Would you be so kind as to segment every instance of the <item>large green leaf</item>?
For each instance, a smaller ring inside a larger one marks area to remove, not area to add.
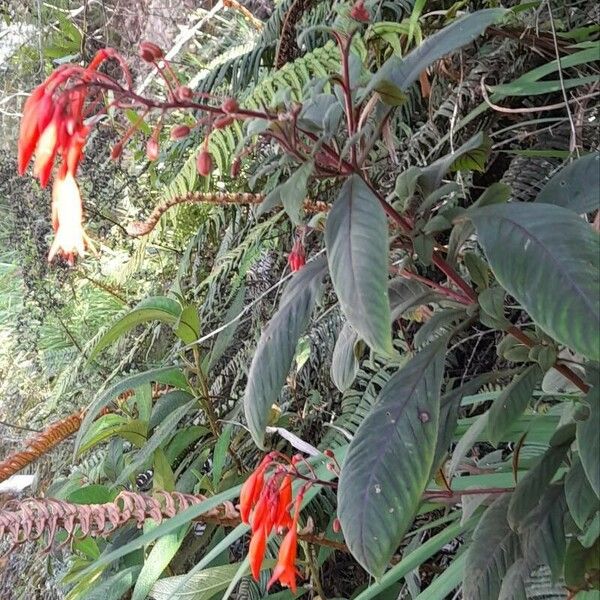
[[[579,456],[575,456],[573,463],[565,479],[565,487],[566,499],[570,514],[579,528],[583,529],[585,524],[596,508],[598,504],[598,500],[585,473]]]
[[[181,545],[188,530],[187,525],[160,538],[156,543],[145,560],[142,569],[139,574],[132,595],[131,600],[145,600],[153,586],[176,553]]]
[[[566,550],[566,538],[564,524],[564,518],[567,507],[563,484],[551,484],[546,490],[536,508],[527,517],[521,525],[520,530],[523,548],[523,554],[528,564],[532,568],[542,563],[549,566],[555,579],[559,578],[562,573],[564,557]]]
[[[328,216],[325,235],[330,273],[341,307],[349,322],[363,340],[374,349],[386,355],[393,354],[390,308],[388,293],[388,225],[384,211],[375,195],[358,175],[349,178],[343,186]]]
[[[474,532],[472,541],[469,548],[467,562],[463,584],[463,590],[464,598],[471,600],[489,600],[498,598],[503,580],[509,568],[520,556],[519,540],[516,534],[510,527],[507,521],[507,512],[511,495],[505,494],[495,500],[491,506],[486,510]]]
[[[594,385],[588,393],[585,399],[589,407],[589,414],[587,419],[577,423],[577,443],[582,465],[594,492],[600,499],[600,387],[599,382],[596,380]]]
[[[146,298],[130,311],[114,323],[98,341],[90,354],[90,360],[94,358],[104,349],[124,334],[140,324],[156,320],[166,323],[171,326],[176,326],[182,314],[183,309],[180,303],[171,298],[162,296]]]
[[[553,205],[530,203],[510,203],[475,209],[470,215],[491,268],[501,285],[522,304],[537,324],[546,332],[578,352],[594,360],[600,360],[600,299],[597,292],[600,287],[600,236],[572,211]]]
[[[591,212],[600,208],[600,186],[599,182],[600,160],[600,153],[596,152],[584,156],[567,165],[552,177],[537,196],[536,202],[552,204],[567,208],[579,214]]]
[[[123,379],[98,395],[89,406],[81,425],[75,443],[75,452],[79,451],[81,443],[99,412],[122,393],[129,390],[134,389],[148,382],[157,382],[174,386],[184,390],[188,388],[187,380],[181,369],[174,367],[163,367],[136,374]]]
[[[542,379],[543,373],[536,363],[530,366],[523,372],[515,376],[513,380],[494,401],[489,411],[488,420],[488,434],[492,443],[496,445],[503,440],[503,436],[514,421],[522,415],[533,396],[534,389]]]
[[[326,262],[322,256],[310,262],[294,275],[282,297],[279,308],[262,334],[252,361],[248,377],[248,381],[244,397],[244,410],[249,429],[257,445],[263,448],[265,430],[272,404],[276,401],[287,376],[296,351],[298,339],[308,324],[317,294],[326,271]]]
[[[239,562],[234,564],[219,566],[206,569],[197,573],[177,592],[174,591],[179,587],[182,580],[186,578],[186,575],[182,575],[165,578],[160,580],[155,583],[151,590],[150,597],[156,600],[208,600],[213,597],[218,593],[226,589],[229,583],[236,573],[239,567]]]
[[[405,57],[391,56],[374,76],[368,86],[367,91],[376,90],[382,96],[383,100],[390,104],[400,104],[405,97],[404,93],[419,77],[424,70],[440,58],[470,43],[483,33],[487,27],[499,21],[507,11],[504,9],[485,9],[460,18],[427,39]]]
[[[511,497],[508,513],[508,521],[513,530],[517,531],[522,521],[536,506],[545,490],[565,458],[569,449],[571,441],[559,446],[553,446],[548,449],[534,467],[530,469],[517,486]]]
[[[378,401],[370,413],[359,427],[349,447],[341,472],[338,491],[338,513],[346,542],[353,555],[368,571],[378,577],[382,575],[386,566],[413,520],[429,477],[436,447],[440,400],[440,390],[443,373],[446,338],[435,342],[418,353],[388,381],[380,393]]]
[[[335,345],[332,357],[331,372],[332,379],[337,388],[342,392],[351,387],[359,368],[357,347],[360,343],[358,335],[349,323],[345,323],[341,330]]]
[[[190,402],[172,411],[155,429],[154,433],[141,450],[136,454],[134,458],[120,473],[115,485],[123,484],[130,475],[140,469],[146,461],[150,460],[155,450],[161,446],[172,434],[178,424],[191,408],[195,401]]]

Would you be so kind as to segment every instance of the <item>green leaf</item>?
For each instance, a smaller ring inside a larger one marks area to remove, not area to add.
[[[375,90],[379,92],[383,100],[392,104],[397,104],[396,99],[402,98],[404,94],[426,68],[442,57],[470,43],[483,33],[488,26],[499,21],[506,12],[505,9],[485,9],[460,18],[427,39],[404,58],[393,56],[387,60],[371,80],[367,91]]]
[[[194,402],[193,401],[176,409],[165,418],[161,424],[157,426],[153,434],[141,450],[136,454],[134,458],[121,472],[115,484],[117,486],[125,482],[130,475],[143,466],[146,461],[150,460],[155,450],[161,446],[171,435],[178,424],[191,408]]]
[[[563,521],[566,510],[566,500],[562,484],[551,484],[546,490],[535,510],[531,512],[522,524],[520,528],[524,557],[531,568],[543,563],[549,566],[555,580],[559,578],[562,572],[563,564],[566,548],[566,538]]]
[[[216,489],[220,481],[227,455],[233,430],[233,426],[231,424],[227,424],[223,429],[215,445],[213,456],[213,465],[212,469],[213,481],[213,487]]]
[[[585,526],[583,534],[577,537],[585,548],[591,548],[596,542],[600,536],[600,511],[596,511],[593,517]]]
[[[577,423],[577,442],[581,463],[594,492],[600,499],[600,438],[599,434],[600,428],[600,386],[596,380],[595,384],[588,393],[585,400],[589,407],[590,411],[587,419]]]
[[[512,495],[508,512],[508,521],[513,530],[517,531],[520,525],[525,518],[537,505],[541,497],[565,458],[569,450],[570,442],[561,445],[550,447],[539,460],[534,467],[530,469],[516,487]]]
[[[600,169],[600,153],[596,152],[584,156],[570,163],[562,169],[548,181],[536,198],[536,202],[558,205],[571,210],[579,214],[588,213],[600,209],[598,173]]]
[[[94,421],[81,441],[76,453],[79,457],[88,450],[111,437],[118,436],[129,441],[137,447],[141,447],[145,442],[147,438],[148,425],[144,422],[114,414],[107,414]]]
[[[136,565],[135,566],[124,568],[117,573],[107,578],[99,585],[92,587],[88,585],[84,595],[85,600],[120,600],[124,595],[133,585],[140,570],[140,566]]]
[[[511,382],[494,401],[489,410],[488,423],[488,433],[490,441],[496,445],[503,440],[504,435],[514,421],[522,415],[533,396],[533,392],[542,379],[543,374],[538,364],[530,366],[521,373],[515,376]]]
[[[175,324],[175,333],[186,345],[193,344],[200,336],[200,321],[197,309],[193,305],[188,305],[183,308],[178,319]]]
[[[174,367],[164,367],[162,368],[154,369],[128,377],[118,382],[97,396],[88,407],[75,441],[75,452],[77,453],[83,440],[99,412],[123,392],[136,388],[148,382],[156,382],[170,385],[183,389],[188,389],[187,381],[181,369]]]
[[[189,426],[177,431],[165,449],[165,456],[171,465],[182,453],[185,449],[198,440],[209,433],[208,428],[203,426]]]
[[[487,264],[479,255],[474,252],[464,252],[463,259],[472,282],[481,289],[487,288],[489,284],[489,269]]]
[[[467,566],[463,582],[463,591],[464,597],[470,600],[489,600],[493,598],[498,598],[503,580],[510,566],[520,557],[519,542],[518,538],[507,522],[507,512],[510,499],[510,494],[504,494],[496,499],[485,512],[474,532],[472,541],[467,552]]]
[[[597,299],[600,285],[600,236],[574,213],[561,207],[541,204],[515,202],[504,205],[495,205],[477,209],[470,214],[490,266],[500,284],[521,303],[536,323],[547,333],[576,351],[594,360],[600,360],[600,345],[597,340],[600,327],[600,304]]]
[[[153,408],[150,418],[149,424],[149,428],[153,429],[158,425],[174,410],[188,403],[195,397],[188,392],[180,390],[174,390],[160,396]]]
[[[276,207],[277,205],[282,204],[292,223],[297,226],[300,224],[303,211],[303,206],[307,193],[308,180],[313,170],[314,164],[310,161],[305,163],[292,173],[290,177],[282,184],[278,186],[266,197],[257,210],[257,215],[260,216]]]
[[[281,300],[279,308],[262,334],[255,352],[250,369],[244,399],[244,410],[249,429],[257,445],[263,448],[265,430],[272,404],[276,401],[290,369],[299,337],[308,324],[320,285],[326,270],[326,262],[322,256],[306,265],[293,276]]]
[[[483,312],[480,317],[483,323],[491,327],[503,328],[504,326],[509,325],[508,321],[504,315],[504,311],[505,293],[503,289],[497,286],[494,286],[483,290],[478,297],[479,304]],[[484,316],[490,317],[491,322],[485,322]]]
[[[349,323],[345,323],[340,332],[333,351],[331,369],[331,376],[334,383],[338,389],[342,392],[350,388],[356,376],[359,366],[357,348],[360,344],[359,336],[354,330]]]
[[[436,190],[439,186],[444,176],[448,171],[461,165],[469,163],[469,156],[471,157],[470,162],[475,163],[475,156],[481,161],[482,152],[487,153],[490,143],[489,138],[481,131],[466,142],[452,153],[438,159],[434,162],[427,166],[422,168],[418,181],[423,194],[427,196]]]
[[[182,307],[179,302],[171,298],[162,296],[146,298],[142,301],[134,308],[114,323],[109,329],[98,341],[90,354],[89,360],[93,359],[104,349],[124,334],[140,324],[156,320],[166,323],[174,327],[177,323],[182,313]]]
[[[507,571],[503,579],[499,595],[498,600],[528,600],[527,595],[527,590],[526,579],[529,574],[530,570],[525,560],[520,558],[511,565]]]
[[[565,489],[567,504],[571,515],[576,524],[580,529],[584,528],[585,524],[593,512],[598,503],[598,499],[593,490],[585,473],[579,456],[575,456],[573,463],[565,479]]]
[[[134,588],[131,600],[144,600],[159,578],[161,574],[175,555],[182,543],[188,530],[188,526],[186,525],[160,538],[154,546],[144,562],[142,569],[139,574]]]
[[[219,566],[206,569],[197,573],[183,586],[179,592],[174,592],[186,575],[182,575],[164,578],[155,583],[150,593],[150,597],[156,600],[208,600],[215,596],[218,592],[225,590],[239,568],[239,562],[234,564]]]
[[[92,484],[83,487],[72,492],[67,496],[66,501],[78,504],[100,504],[112,502],[116,496],[116,492],[106,486],[97,484]]]
[[[417,510],[431,470],[436,445],[440,402],[440,390],[444,365],[446,338],[435,342],[418,353],[388,381],[381,391],[377,403],[359,427],[349,447],[341,472],[338,491],[338,513],[345,539],[352,553],[361,565],[376,577],[380,577],[411,523]]]
[[[325,235],[330,273],[341,307],[349,322],[363,340],[374,349],[385,355],[392,355],[391,319],[388,292],[388,226],[384,211],[374,194],[359,176],[354,175],[346,181],[328,216]]]

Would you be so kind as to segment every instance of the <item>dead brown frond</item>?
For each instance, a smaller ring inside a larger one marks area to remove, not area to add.
[[[54,423],[26,442],[26,448],[10,455],[0,463],[0,482],[7,479],[44,454],[59,444],[78,430],[80,426],[83,415],[83,411],[78,411],[57,422]]]
[[[58,531],[65,531],[67,536],[66,544],[76,536],[107,536],[125,524],[133,522],[140,528],[148,517],[159,523],[166,517],[170,518],[191,506],[202,502],[207,497],[177,492],[156,492],[154,496],[124,491],[112,502],[101,504],[74,504],[62,500],[47,498],[28,498],[21,500],[10,500],[0,511],[0,538],[7,535],[14,545],[46,537],[46,550],[51,547]],[[221,506],[206,512],[198,520],[217,521],[222,524],[237,524],[239,515],[230,501]]]

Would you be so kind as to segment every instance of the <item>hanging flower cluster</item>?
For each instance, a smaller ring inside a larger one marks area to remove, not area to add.
[[[288,465],[277,461],[278,456],[284,458],[275,451],[266,456],[242,487],[240,495],[240,513],[243,522],[251,525],[252,533],[249,549],[249,560],[253,577],[258,580],[266,549],[267,539],[273,530],[281,533],[286,529],[288,530],[281,544],[277,563],[268,585],[268,589],[277,581],[296,592],[297,587],[296,578],[299,574],[295,565],[297,553],[297,529],[301,503],[306,486],[304,486],[293,501],[292,494],[292,480],[297,475],[296,464],[303,457],[295,457]],[[293,504],[293,517],[289,514]]]
[[[81,197],[75,178],[78,167],[83,155],[83,147],[90,129],[84,122],[85,117],[84,110],[89,89],[89,83],[101,75],[97,73],[98,66],[113,54],[108,48],[98,52],[87,68],[74,65],[65,65],[57,69],[40,85],[30,95],[24,106],[18,143],[18,171],[22,176],[34,156],[33,175],[39,178],[41,187],[47,187],[56,163],[60,159],[54,180],[52,191],[52,225],[56,236],[49,253],[49,261],[57,255],[62,255],[72,264],[76,255],[83,255],[85,245],[88,240],[83,230]]]
[[[83,229],[83,212],[80,192],[76,180],[77,170],[83,156],[83,148],[93,123],[110,108],[141,108],[143,112],[137,122],[131,125],[112,149],[111,156],[115,161],[121,156],[124,145],[139,129],[150,110],[160,111],[161,116],[146,146],[147,159],[154,161],[159,157],[159,137],[165,113],[178,109],[204,111],[205,115],[195,125],[208,127],[204,145],[198,156],[197,167],[200,175],[209,176],[213,170],[213,160],[207,147],[211,131],[227,126],[238,118],[270,117],[265,113],[240,109],[235,98],[219,100],[208,94],[197,94],[181,83],[160,48],[153,43],[144,41],[139,45],[140,58],[153,65],[166,84],[167,98],[163,100],[145,98],[134,91],[131,74],[123,57],[113,48],[100,49],[87,67],[76,65],[62,65],[31,93],[24,106],[18,143],[18,171],[22,176],[33,158],[33,175],[38,178],[42,187],[46,188],[55,170],[52,192],[52,222],[55,238],[49,253],[50,262],[55,256],[62,256],[72,265],[77,255],[82,255],[90,242]],[[114,60],[120,65],[122,82],[97,70],[107,60]],[[186,125],[177,125],[171,131],[171,139],[182,139],[192,130]],[[218,105],[198,101],[199,96],[218,101]],[[113,94],[110,103],[105,92]]]

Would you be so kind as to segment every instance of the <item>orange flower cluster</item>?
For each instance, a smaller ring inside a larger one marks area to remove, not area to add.
[[[33,173],[38,178],[42,187],[46,187],[50,179],[57,156],[61,159],[52,189],[52,222],[55,238],[49,253],[49,261],[57,255],[62,255],[72,264],[76,255],[83,255],[87,238],[83,230],[81,198],[75,175],[83,154],[83,149],[89,129],[84,122],[83,111],[88,91],[87,87],[98,66],[112,54],[109,50],[103,49],[98,52],[88,67],[84,69],[76,65],[65,65],[57,69],[40,85],[34,90],[25,103],[20,128],[18,147],[18,171],[22,176],[35,153]]]
[[[240,497],[240,512],[243,522],[251,525],[252,533],[249,549],[249,560],[253,577],[258,580],[266,549],[266,542],[273,529],[281,533],[284,529],[288,529],[280,548],[278,561],[268,585],[268,589],[277,581],[296,592],[297,586],[296,579],[298,572],[295,566],[297,551],[297,527],[303,493],[299,492],[294,504],[294,516],[289,515],[292,504],[292,478],[296,470],[294,464],[284,465],[276,462],[277,453],[269,453],[242,486]]]

